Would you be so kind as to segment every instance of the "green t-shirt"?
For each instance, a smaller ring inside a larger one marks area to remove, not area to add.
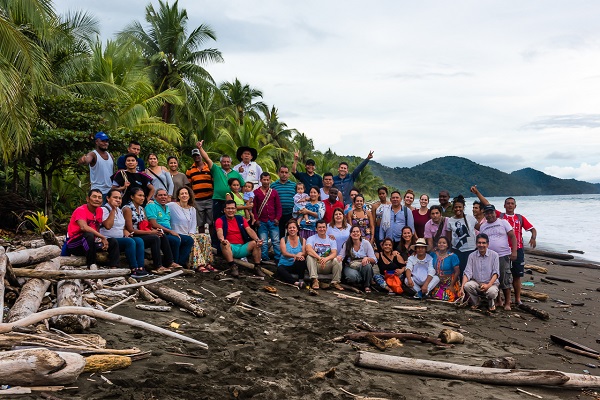
[[[240,181],[240,185],[243,187],[244,183],[245,183],[240,173],[234,170],[230,170],[230,171],[227,175],[220,166],[215,163],[214,162],[210,170],[213,178],[214,191],[213,194],[213,199],[218,200],[226,201],[226,195],[230,190],[228,183],[229,178],[236,178]]]

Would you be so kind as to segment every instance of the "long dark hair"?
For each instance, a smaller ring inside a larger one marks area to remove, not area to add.
[[[401,237],[399,246],[400,250],[409,249],[410,252],[410,246],[415,244],[416,243],[416,239],[413,231],[411,227],[409,226],[404,226],[401,231],[402,233],[405,229],[409,229],[413,234],[411,237],[410,241],[409,246],[406,246],[407,242],[404,238],[404,237],[401,233]]]
[[[353,225],[350,229],[350,234],[348,238],[345,243],[345,248],[346,250],[344,258],[342,261],[343,264],[347,263],[351,257],[351,252],[353,247],[353,243],[352,232],[354,228],[358,229],[360,234],[360,227],[357,225]],[[362,241],[362,233],[361,236],[360,240]]]

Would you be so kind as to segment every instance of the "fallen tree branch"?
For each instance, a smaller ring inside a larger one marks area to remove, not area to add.
[[[61,248],[53,245],[45,246],[37,248],[22,250],[6,253],[7,256],[10,262],[13,267],[18,267],[36,264],[56,258],[61,255]]]
[[[418,334],[410,333],[379,332],[359,332],[357,333],[352,333],[344,335],[341,340],[338,338],[334,339],[334,341],[345,341],[347,340],[356,341],[367,340],[368,336],[372,336],[376,337],[380,339],[388,339],[395,338],[401,341],[411,340],[418,341],[425,343],[430,343],[438,346],[449,347],[453,347],[453,345],[443,343],[440,339]]]
[[[15,275],[19,277],[36,278],[52,280],[79,279],[101,279],[115,277],[119,277],[129,275],[131,271],[128,269],[114,269],[90,270],[84,269],[80,270],[72,269],[68,269],[53,271],[33,270],[31,269],[19,268],[14,270]]]
[[[194,339],[142,321],[90,308],[82,307],[60,307],[46,310],[30,315],[22,319],[13,322],[0,324],[0,333],[5,333],[9,332],[15,327],[23,327],[35,324],[53,316],[67,314],[86,315],[110,321],[122,323],[175,338],[195,344],[205,349],[209,349],[207,344]]]
[[[110,288],[105,289],[112,290],[120,290],[127,289],[136,288],[149,285],[178,276],[184,273],[184,270],[179,270],[170,274],[162,276],[149,280],[132,284],[123,285]]]

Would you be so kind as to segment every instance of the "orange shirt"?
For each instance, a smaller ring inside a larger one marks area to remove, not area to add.
[[[206,163],[203,163],[201,170],[198,169],[195,164],[188,170],[186,171],[186,175],[192,187],[194,194],[195,200],[203,200],[212,199],[213,193],[213,181],[212,176],[208,167]]]

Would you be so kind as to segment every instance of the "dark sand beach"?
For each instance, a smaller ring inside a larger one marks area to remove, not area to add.
[[[551,333],[562,336],[598,350],[600,297],[600,270],[546,264],[543,258],[527,256],[526,263],[547,267],[548,275],[572,279],[574,283],[547,284],[540,281],[545,275],[536,272],[523,278],[536,284],[533,290],[549,294],[548,302],[527,303],[550,313],[550,320],[543,321],[521,310],[499,311],[491,315],[436,302],[413,300],[403,296],[389,296],[379,293],[368,295],[379,304],[337,298],[331,291],[321,290],[317,296],[272,281],[243,278],[233,281],[217,281],[214,273],[174,278],[167,285],[183,291],[189,288],[201,291],[207,317],[197,318],[176,308],[167,313],[140,311],[131,300],[112,312],[166,327],[174,321],[180,324],[179,332],[209,344],[208,351],[181,341],[127,326],[100,321],[91,332],[101,334],[108,342],[106,347],[119,348],[139,347],[143,351],[152,350],[152,357],[134,362],[129,368],[101,374],[113,383],[108,385],[98,374],[83,373],[71,390],[53,393],[57,398],[88,399],[351,399],[340,388],[361,396],[394,399],[445,399],[449,398],[488,399],[521,399],[533,397],[515,391],[518,386],[500,386],[379,371],[357,367],[353,362],[358,351],[347,343],[332,342],[332,338],[358,331],[354,324],[364,321],[382,331],[417,332],[436,337],[444,327],[443,320],[461,324],[466,341],[451,348],[441,349],[431,344],[408,341],[401,347],[386,350],[385,354],[405,356],[477,366],[492,358],[508,356],[517,358],[517,368],[561,370],[565,372],[599,374],[600,370],[584,364],[599,364],[596,360],[569,353],[550,341]],[[587,392],[550,387],[521,387],[546,399],[593,399]],[[269,315],[250,309],[244,309],[224,296],[236,291],[243,291],[240,301],[275,314]],[[426,311],[400,311],[390,307],[394,305],[428,306]],[[332,368],[336,369],[334,378],[308,379],[316,373]],[[552,308],[559,303],[551,299],[584,304],[567,308]],[[277,286],[280,298],[272,296],[263,290],[264,285]],[[361,349],[380,352],[369,344],[361,343]],[[194,357],[174,355],[170,353],[188,354]],[[361,294],[347,293],[354,296],[367,297]]]

